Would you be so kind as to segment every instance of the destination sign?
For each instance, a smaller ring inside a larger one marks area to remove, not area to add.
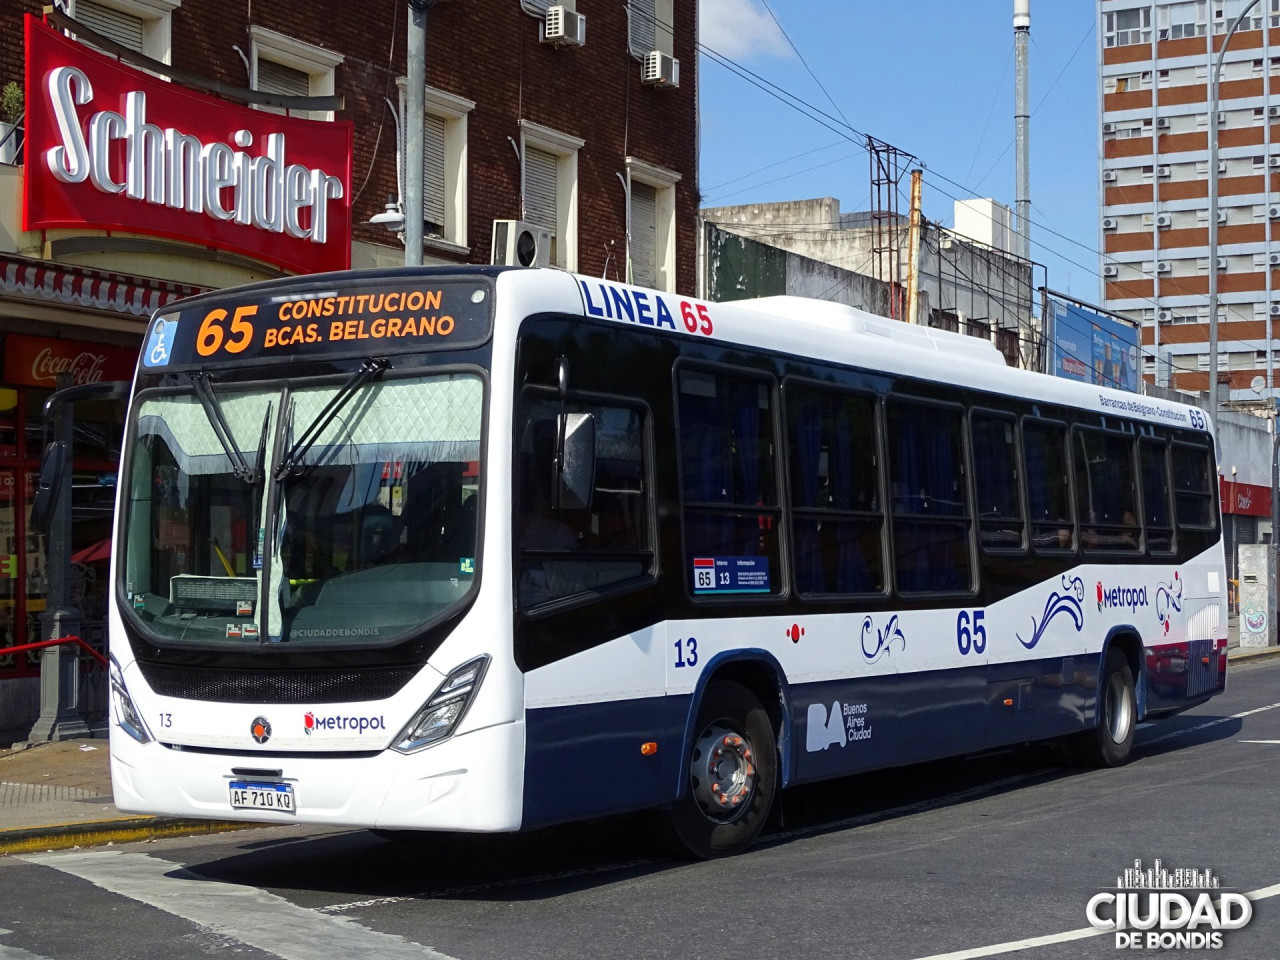
[[[288,293],[247,290],[238,298],[232,290],[225,299],[203,298],[200,304],[167,312],[153,319],[142,354],[142,367],[151,369],[241,361],[341,355],[363,355],[465,347],[483,342],[490,334],[492,293],[489,284],[477,281],[433,283],[409,280],[399,283],[382,281],[313,291]]]

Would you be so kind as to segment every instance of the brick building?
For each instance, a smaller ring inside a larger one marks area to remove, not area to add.
[[[408,15],[406,0],[223,3],[212,0],[62,0],[36,35],[54,49],[68,109],[78,110],[89,173],[77,183],[75,150],[31,149],[37,138],[57,131],[54,74],[34,72],[26,18],[43,15],[37,0],[0,0],[0,89],[15,83],[25,115],[0,118],[0,383],[0,648],[38,635],[46,581],[43,538],[28,526],[29,501],[39,463],[41,405],[57,382],[128,379],[150,311],[184,294],[314,269],[402,264],[403,241],[385,225],[398,210]],[[444,0],[427,12],[424,177],[425,264],[512,262],[514,243],[493,244],[496,221],[518,221],[538,239],[537,263],[687,293],[695,292],[697,185],[696,2],[684,0],[565,0]],[[78,408],[73,582],[88,620],[103,608],[122,410],[101,403]],[[254,198],[222,200],[243,160],[245,175],[279,143],[281,173],[291,157],[325,155],[290,166],[317,174],[330,229],[317,232],[315,202],[290,236],[249,212]],[[0,733],[33,716],[38,659],[0,655]],[[147,170],[188,164],[187,179],[152,180],[126,171],[126,129],[157,149]],[[120,94],[136,86],[147,94],[145,119]],[[200,207],[196,170],[216,181]],[[109,144],[95,154],[94,136]]]

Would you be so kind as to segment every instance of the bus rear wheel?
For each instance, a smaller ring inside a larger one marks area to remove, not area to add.
[[[1098,722],[1095,728],[1078,734],[1071,740],[1069,753],[1079,764],[1098,767],[1115,767],[1125,764],[1131,757],[1137,718],[1137,710],[1134,679],[1128,660],[1120,650],[1111,648],[1106,657],[1098,707]]]
[[[761,831],[770,813],[777,788],[777,747],[773,726],[765,709],[748,689],[732,681],[714,681],[707,687],[699,712],[695,735],[687,762],[688,785],[685,793],[670,811],[670,827],[679,848],[697,858],[709,859],[733,855],[745,850]]]

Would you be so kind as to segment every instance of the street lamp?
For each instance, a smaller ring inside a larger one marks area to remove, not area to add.
[[[1231,39],[1246,16],[1260,0],[1251,0],[1233,21],[1225,36],[1210,74],[1208,130],[1209,156],[1208,166],[1209,182],[1208,245],[1210,330],[1209,335],[1209,411],[1216,424],[1218,412],[1218,293],[1217,267],[1218,231],[1218,119],[1219,77],[1223,61]]]

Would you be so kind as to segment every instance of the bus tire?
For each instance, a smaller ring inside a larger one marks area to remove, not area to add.
[[[695,736],[684,769],[689,779],[685,795],[670,809],[668,825],[677,849],[698,859],[710,859],[738,854],[750,846],[767,821],[777,791],[778,771],[776,736],[768,714],[753,693],[734,681],[713,681],[707,686],[698,714]]]
[[[1137,718],[1137,711],[1134,678],[1128,660],[1120,650],[1111,648],[1106,655],[1098,706],[1098,721],[1096,727],[1075,736],[1070,744],[1070,753],[1077,762],[1083,765],[1098,767],[1114,767],[1126,764],[1131,757]]]

